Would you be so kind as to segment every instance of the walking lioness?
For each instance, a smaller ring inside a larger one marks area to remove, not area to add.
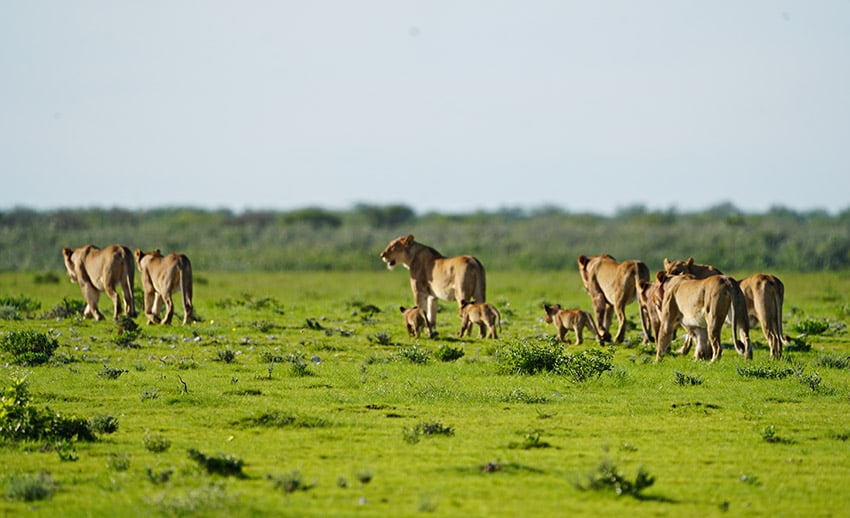
[[[96,321],[104,318],[98,307],[99,295],[102,290],[109,296],[113,303],[113,318],[117,319],[120,312],[120,302],[116,287],[120,286],[124,301],[124,310],[129,317],[136,317],[133,294],[134,270],[132,254],[129,248],[119,245],[112,245],[102,249],[91,244],[76,249],[64,248],[62,250],[66,271],[72,282],[79,284],[85,303],[84,317],[92,316]]]
[[[617,261],[607,253],[597,256],[589,257],[582,255],[577,258],[580,273],[584,287],[591,298],[596,319],[597,332],[601,341],[611,341],[611,336],[609,331],[612,319],[612,312],[617,314],[618,328],[614,338],[614,342],[623,342],[626,327],[625,306],[637,298],[639,280],[649,281],[649,271],[645,263],[635,260]],[[639,303],[640,318],[644,333],[643,343],[654,341],[646,307]]]
[[[135,256],[138,269],[141,273],[145,307],[145,314],[149,324],[159,323],[159,316],[163,302],[165,306],[165,314],[160,323],[165,324],[171,324],[174,308],[172,297],[173,292],[180,288],[182,295],[184,312],[183,325],[191,322],[193,318],[193,311],[192,298],[193,292],[191,263],[186,255],[173,253],[166,256],[162,255],[159,249],[147,253],[136,248]]]
[[[484,267],[477,258],[466,255],[446,258],[436,250],[423,244],[416,242],[412,234],[392,240],[380,255],[389,269],[393,269],[396,265],[401,264],[410,271],[410,281],[415,305],[425,310],[428,321],[435,333],[436,327],[437,299],[455,300],[460,308],[462,300],[471,300],[478,303],[486,301],[486,284]]]

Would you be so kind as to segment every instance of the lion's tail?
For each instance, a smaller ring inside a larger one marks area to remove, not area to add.
[[[474,295],[475,302],[478,303],[486,302],[486,276],[485,269],[483,265],[477,258],[473,257],[473,259],[479,268],[480,275],[480,279],[475,284]]]
[[[753,356],[753,350],[752,345],[749,339],[749,320],[747,310],[747,306],[745,297],[737,282],[733,279],[729,278],[733,287],[731,305],[730,309],[732,320],[732,332],[734,343],[736,350],[741,351],[747,360],[752,360]]]
[[[130,317],[134,318],[138,315],[135,309],[134,288],[134,284],[136,265],[134,254],[132,250],[126,246],[122,246],[122,258],[126,275],[128,286],[122,286],[122,289],[125,301],[126,308],[125,309]]]

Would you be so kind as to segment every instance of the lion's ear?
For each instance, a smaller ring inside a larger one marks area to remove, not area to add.
[[[136,250],[135,248],[134,254],[137,260],[141,259],[141,257],[145,254],[141,251],[142,250],[137,248]]]
[[[658,271],[656,275],[656,279],[659,283],[663,283],[664,281],[667,277],[667,272],[665,271]]]
[[[158,256],[162,255],[160,250],[161,249],[157,248],[152,252],[152,255]]]
[[[586,255],[580,255],[577,260],[578,264],[582,266],[585,266],[589,260]]]
[[[692,256],[687,259],[686,264],[687,266],[691,266],[693,264],[694,260],[694,258]]]
[[[403,306],[400,306],[399,308],[401,313],[404,313],[406,310],[407,309]]]
[[[670,264],[671,264],[669,260],[665,257],[663,262],[665,270],[666,269],[667,269]]]
[[[408,234],[408,235],[402,238],[401,243],[406,246],[410,245],[414,242],[414,238],[413,234]]]

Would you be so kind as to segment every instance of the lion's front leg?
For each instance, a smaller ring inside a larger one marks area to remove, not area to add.
[[[425,300],[426,315],[428,322],[431,327],[431,339],[437,335],[436,326],[436,318],[438,301],[436,297],[432,296],[427,296]]]
[[[603,295],[600,293],[592,297],[594,313],[596,320],[597,333],[599,336],[600,342],[607,342],[611,341],[611,336],[609,331],[611,320],[611,306],[607,301]]]

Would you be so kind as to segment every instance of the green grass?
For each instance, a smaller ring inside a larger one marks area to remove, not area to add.
[[[771,362],[759,328],[752,330],[756,360],[747,364],[728,347],[715,365],[670,355],[653,364],[654,350],[641,346],[637,327],[630,327],[625,345],[613,347],[612,369],[579,380],[557,371],[531,375],[499,375],[499,348],[523,340],[547,340],[556,330],[542,321],[544,301],[590,309],[577,273],[488,272],[488,299],[502,311],[504,329],[500,340],[457,339],[457,307],[442,302],[437,340],[408,338],[397,306],[410,303],[409,280],[400,272],[377,271],[357,273],[196,273],[208,282],[195,285],[195,309],[202,320],[190,326],[142,326],[134,347],[116,344],[116,323],[65,318],[0,320],[0,333],[29,329],[56,337],[60,346],[47,364],[23,368],[0,356],[0,388],[14,376],[27,376],[31,405],[70,415],[110,421],[111,432],[93,442],[73,441],[74,461],[62,460],[54,444],[37,441],[0,443],[0,516],[17,514],[121,516],[188,515],[386,516],[391,515],[676,515],[842,515],[850,485],[847,451],[850,370],[840,360],[850,355],[850,340],[845,333],[850,279],[846,274],[779,274],[786,285],[785,328],[794,338],[793,322],[829,321],[826,333],[804,337],[810,347],[787,351],[782,362]],[[31,298],[47,310],[80,296],[77,285],[35,283],[32,274],[0,273],[0,296]],[[442,346],[464,352],[456,361],[442,361],[434,355]],[[235,466],[231,471],[211,469],[200,458]],[[570,353],[600,348],[592,339],[580,347],[566,346]],[[627,310],[633,324],[638,323],[636,305]],[[267,305],[231,301],[273,301]],[[389,335],[387,343],[368,338]],[[620,497],[612,487],[628,488]]]

